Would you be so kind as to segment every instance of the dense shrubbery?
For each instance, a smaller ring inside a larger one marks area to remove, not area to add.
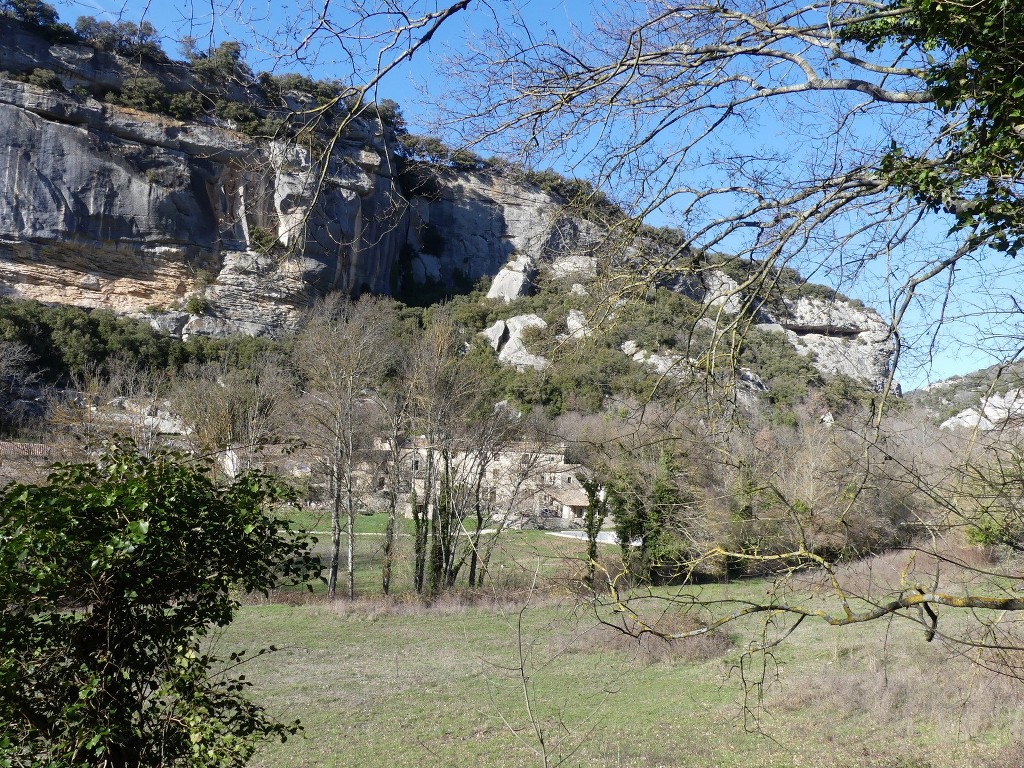
[[[143,21],[139,24],[127,21],[108,22],[99,20],[91,16],[82,16],[76,20],[75,31],[81,40],[99,49],[130,58],[148,59],[155,61],[166,61],[167,57],[159,43],[159,33],[151,23]]]
[[[158,79],[150,77],[139,77],[125,81],[120,92],[112,91],[106,95],[105,100],[109,103],[149,112],[169,114],[171,98],[165,87]]]
[[[280,345],[269,340],[244,337],[226,340],[195,338],[184,341],[161,334],[147,323],[118,316],[111,312],[100,310],[87,310],[71,306],[50,306],[37,302],[2,298],[0,302],[0,340],[24,344],[31,351],[43,381],[64,385],[74,379],[104,373],[113,359],[126,359],[145,370],[175,370],[189,363],[225,360],[233,364],[242,364],[255,358],[260,352]]]
[[[243,766],[261,742],[296,734],[299,726],[280,723],[242,695],[247,683],[229,670],[245,653],[217,659],[203,639],[214,629],[228,624],[239,606],[239,590],[267,594],[278,585],[307,581],[320,571],[308,536],[295,532],[279,511],[281,503],[295,500],[289,489],[265,475],[248,473],[229,486],[217,487],[203,465],[170,453],[146,457],[122,447],[93,464],[58,466],[45,486],[9,485],[0,496],[0,601],[5,607],[0,623],[0,764],[8,766]]]
[[[814,366],[812,357],[799,354],[782,333],[751,329],[746,333],[740,359],[760,376],[769,388],[768,398],[778,419],[784,420],[790,417],[795,406],[806,399],[812,387],[821,387],[824,383],[822,376]]]
[[[80,42],[79,37],[69,25],[59,22],[58,13],[54,6],[40,0],[0,0],[0,14],[23,22],[33,27],[50,42],[57,43]]]
[[[653,351],[665,348],[686,351],[690,356],[697,357],[692,341],[701,335],[695,325],[702,314],[700,305],[691,299],[664,288],[658,288],[644,300],[632,302],[621,309],[616,327],[620,342],[629,339],[635,340],[641,348]]]
[[[268,72],[261,72],[257,77],[257,83],[264,95],[270,102],[277,103],[285,93],[292,92],[309,95],[321,106],[328,105],[340,97],[343,92],[343,86],[336,81],[328,80],[317,80],[295,73],[288,73],[276,76]]]
[[[222,86],[234,81],[249,83],[254,79],[252,71],[243,61],[241,45],[235,41],[226,41],[207,51],[197,50],[195,40],[187,37],[183,44],[183,53],[194,74],[209,84]]]
[[[57,90],[62,89],[62,84],[58,76],[51,70],[39,68],[35,68],[31,73],[23,76],[25,82],[39,87]]]

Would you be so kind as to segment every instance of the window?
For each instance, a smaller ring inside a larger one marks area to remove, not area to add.
[[[420,471],[420,459],[417,458],[412,460],[412,470],[415,471]]]

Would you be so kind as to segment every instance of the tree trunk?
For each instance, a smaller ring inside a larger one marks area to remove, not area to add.
[[[392,411],[391,436],[391,451],[389,477],[389,500],[388,519],[385,531],[383,549],[382,580],[382,588],[385,595],[390,594],[390,590],[394,564],[397,533],[397,523],[398,495],[401,484],[402,473],[400,441],[403,410],[397,407]],[[415,497],[413,503],[415,513]]]
[[[384,595],[389,595],[393,568],[394,556],[394,545],[396,534],[396,525],[397,521],[396,512],[396,505],[393,501],[392,503],[384,535],[382,574],[382,590]]]
[[[331,556],[328,580],[328,596],[330,600],[334,600],[336,596],[337,581],[340,558],[341,527],[340,523],[341,503],[341,494],[339,478],[339,465],[335,462],[331,470],[332,502],[332,541]]]
[[[411,495],[411,499],[415,531],[414,552],[414,567],[413,582],[414,590],[418,593],[422,593],[425,585],[425,576],[427,545],[427,521],[425,511],[421,512],[418,501],[418,497],[414,487]]]
[[[477,581],[477,572],[479,557],[479,548],[483,523],[483,515],[481,506],[478,499],[475,507],[476,519],[476,527],[471,542],[470,568],[468,578],[469,587],[474,588],[478,586]]]
[[[355,542],[354,525],[354,510],[350,504],[347,515],[348,540],[347,541],[347,566],[348,596],[351,601],[355,598],[354,571],[354,546]]]
[[[355,519],[354,494],[352,484],[352,464],[350,451],[346,469],[346,497],[347,539],[347,574],[348,596],[350,600],[354,600],[355,594],[354,574],[355,540],[354,523]]]

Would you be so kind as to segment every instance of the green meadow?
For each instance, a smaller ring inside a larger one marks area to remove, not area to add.
[[[277,648],[242,665],[253,696],[283,720],[302,719],[305,735],[263,748],[254,766],[744,766],[866,766],[870,768],[947,768],[1020,766],[1023,728],[1017,680],[988,671],[966,647],[942,640],[926,643],[921,625],[904,618],[839,629],[808,621],[768,653],[747,653],[762,638],[764,619],[744,618],[707,637],[669,642],[629,637],[602,624],[621,620],[611,608],[594,606],[571,589],[583,544],[537,531],[503,533],[494,557],[492,588],[476,594],[454,593],[427,605],[406,594],[380,597],[375,569],[381,518],[360,519],[357,579],[363,594],[355,601],[326,602],[322,594],[284,593],[244,606],[234,623],[214,639],[220,656],[237,649]],[[699,592],[702,599],[757,598],[772,588],[765,580],[659,590],[656,597]],[[601,557],[613,562],[618,549],[606,546]],[[957,617],[942,617],[946,630],[954,630]],[[1003,662],[986,666],[1008,671]]]

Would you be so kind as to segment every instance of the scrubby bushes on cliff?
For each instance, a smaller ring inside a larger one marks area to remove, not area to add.
[[[92,16],[82,16],[75,21],[75,31],[81,40],[100,50],[111,52],[129,58],[142,58],[157,61],[166,61],[168,57],[159,45],[159,33],[151,23],[143,21],[139,24],[127,21],[108,22],[98,20]]]
[[[252,70],[243,62],[241,45],[235,41],[225,41],[208,51],[197,50],[196,41],[192,38],[186,38],[182,44],[183,53],[193,72],[201,79],[212,85],[225,85],[232,81],[247,83],[254,81]]]
[[[164,86],[158,79],[150,77],[140,77],[126,80],[120,92],[112,91],[106,95],[105,100],[109,103],[149,112],[169,114],[170,102],[170,95]]]
[[[12,78],[38,87],[56,90],[62,89],[62,84],[58,76],[52,70],[41,68],[35,68],[29,73],[21,73],[12,76]]]
[[[268,102],[277,103],[289,92],[295,92],[310,96],[321,106],[325,106],[341,96],[343,89],[342,85],[336,81],[330,80],[317,80],[295,73],[288,73],[280,75],[274,75],[268,72],[261,72],[257,77],[257,84]]]
[[[769,388],[768,398],[777,419],[787,420],[792,418],[792,409],[807,397],[811,387],[819,387],[824,384],[824,380],[813,364],[813,358],[799,354],[782,333],[752,329],[746,333],[740,358],[742,362],[752,368],[765,382]]]
[[[144,322],[118,316],[109,311],[84,309],[71,306],[51,306],[33,301],[0,298],[0,341],[21,343],[32,356],[42,379],[49,383],[66,384],[73,380],[104,373],[112,359],[125,359],[142,370],[176,370],[190,362],[222,361],[227,365],[244,365],[269,348],[281,345],[265,339],[221,339],[195,338],[184,341],[160,333]]]
[[[421,136],[409,134],[401,135],[397,149],[400,156],[406,160],[424,162],[461,171],[483,171],[491,168],[489,161],[469,150],[449,148],[440,138],[433,136]]]
[[[78,36],[70,26],[58,21],[59,16],[55,7],[39,0],[0,0],[0,15],[15,19],[33,27],[44,37],[52,43],[79,42]]]

